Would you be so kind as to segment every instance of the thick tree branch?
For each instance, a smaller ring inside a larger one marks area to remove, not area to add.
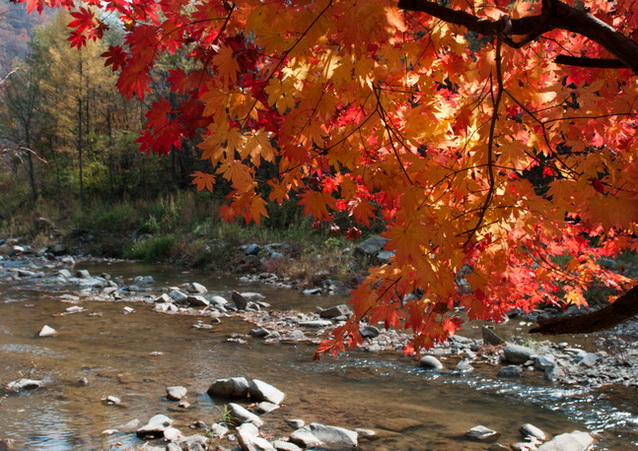
[[[612,327],[638,314],[638,285],[637,285],[618,298],[615,302],[599,310],[587,314],[543,319],[538,321],[539,326],[530,330],[530,333],[538,333],[554,335],[559,334],[574,334],[589,333],[598,331]]]
[[[446,22],[463,26],[472,31],[489,36],[498,36],[504,34],[511,36],[526,36],[523,41],[531,41],[531,37],[539,36],[551,30],[558,29],[569,31],[582,35],[601,45],[638,75],[638,43],[614,29],[613,27],[581,10],[577,9],[557,0],[543,2],[543,10],[539,15],[513,19],[493,20],[480,18],[466,12],[452,9],[428,0],[399,0],[398,7],[405,10],[425,12]]]
[[[578,57],[560,54],[555,60],[555,63],[560,64],[582,67],[595,68],[622,69],[629,68],[626,64],[617,59],[597,58]]]

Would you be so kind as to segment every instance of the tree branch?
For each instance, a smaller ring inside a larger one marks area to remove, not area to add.
[[[530,333],[537,333],[554,335],[559,334],[575,334],[590,333],[609,328],[618,324],[638,314],[638,284],[618,298],[611,304],[599,310],[587,314],[543,319],[538,321],[539,326],[530,330]]]
[[[572,7],[558,0],[552,1],[543,1],[542,14],[515,19],[510,19],[506,16],[498,20],[483,19],[466,12],[452,9],[428,0],[399,0],[398,7],[405,10],[425,12],[446,22],[466,27],[468,30],[489,36],[498,36],[504,34],[511,36],[527,36],[522,40],[523,44],[505,40],[507,44],[519,47],[548,31],[559,29],[576,33],[584,36],[601,45],[634,72],[638,76],[638,43],[619,32],[609,25],[584,11]]]
[[[561,54],[555,60],[555,64],[560,64],[580,67],[597,68],[620,69],[625,69],[629,67],[626,64],[617,59],[578,57]]]

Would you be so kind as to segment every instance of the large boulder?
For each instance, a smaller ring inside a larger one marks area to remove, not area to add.
[[[280,404],[283,400],[285,396],[283,392],[271,385],[258,379],[255,379],[250,382],[249,387],[249,393],[252,399],[260,402],[265,401],[275,404]]]
[[[244,310],[247,308],[248,304],[249,301],[240,293],[236,291],[232,291],[231,298],[236,307],[240,310]]]
[[[252,423],[256,426],[259,427],[263,425],[263,421],[259,417],[238,404],[232,403],[228,403],[228,413],[234,424],[238,425],[245,423]]]
[[[378,253],[382,251],[385,245],[389,240],[385,238],[378,236],[374,236],[367,239],[355,247],[354,252],[354,256],[377,256]]]
[[[507,344],[503,349],[505,361],[510,364],[523,364],[529,360],[535,355],[535,351],[528,347],[517,345],[511,344]]]
[[[358,436],[357,432],[343,428],[316,423],[312,423],[293,432],[290,437],[290,441],[302,447],[307,448],[346,449],[351,449],[356,447],[358,443]]]
[[[319,316],[322,318],[334,318],[338,317],[347,316],[351,314],[350,308],[346,304],[342,304],[319,310]]]
[[[207,391],[208,395],[213,398],[215,397],[224,398],[247,398],[249,386],[247,379],[243,377],[233,377],[231,378],[219,379],[213,382]]]
[[[274,446],[264,438],[260,437],[258,427],[251,423],[245,423],[236,428],[237,438],[243,451],[275,451]]]
[[[147,424],[136,430],[137,437],[144,439],[155,438],[163,438],[166,430],[171,427],[173,421],[167,416],[160,414],[151,418]]]
[[[427,355],[420,358],[419,367],[432,371],[439,371],[443,370],[443,364],[436,358],[433,356]]]
[[[586,451],[594,442],[593,438],[589,433],[576,430],[574,432],[561,434],[555,437],[550,441],[545,443],[536,449],[539,451]]]

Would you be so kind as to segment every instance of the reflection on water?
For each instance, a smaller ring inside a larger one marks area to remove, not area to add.
[[[518,427],[527,421],[553,434],[579,429],[601,433],[601,448],[626,449],[638,444],[636,433],[638,405],[634,389],[618,389],[601,392],[539,385],[537,374],[515,382],[485,376],[497,373],[489,369],[465,376],[431,374],[414,367],[414,361],[395,354],[374,355],[358,352],[312,363],[313,347],[301,344],[266,345],[254,339],[244,345],[226,342],[227,334],[248,332],[251,326],[236,319],[224,319],[211,330],[194,330],[195,317],[162,315],[151,311],[152,306],[144,303],[130,304],[136,312],[124,316],[121,312],[126,303],[85,302],[86,312],[61,317],[52,315],[69,307],[48,294],[50,287],[25,287],[0,281],[0,300],[20,298],[20,302],[0,302],[0,381],[7,382],[24,376],[46,379],[46,388],[0,399],[0,438],[15,438],[24,447],[53,449],[102,448],[118,442],[129,446],[142,443],[132,434],[101,435],[101,431],[117,427],[137,418],[143,421],[158,413],[169,415],[186,434],[191,421],[200,420],[209,424],[221,418],[221,409],[204,393],[214,379],[241,375],[264,380],[287,392],[286,405],[265,417],[264,433],[284,437],[291,432],[282,420],[290,417],[353,428],[388,428],[389,420],[410,418],[420,423],[399,433],[387,430],[363,449],[442,450],[485,449],[485,445],[464,441],[463,433],[479,423],[502,432],[501,443],[519,442]],[[263,292],[274,308],[295,307],[305,311],[342,302],[343,298],[311,298],[296,292],[220,279],[194,272],[127,264],[90,267],[92,273],[109,272],[129,279],[138,275],[152,275],[161,287],[195,280],[224,295],[236,289]],[[172,403],[165,400],[165,386],[182,385],[188,387],[191,410],[176,412]],[[59,336],[41,339],[34,336],[45,323],[59,331]],[[122,407],[104,405],[100,400],[110,395],[122,398]],[[85,387],[77,382],[85,376],[90,382]]]

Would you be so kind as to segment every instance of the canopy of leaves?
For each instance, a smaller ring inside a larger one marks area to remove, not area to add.
[[[193,174],[198,189],[212,189],[223,178],[233,188],[223,215],[259,222],[266,202],[281,202],[296,192],[307,213],[325,220],[336,210],[346,211],[362,224],[379,217],[386,223],[387,250],[396,251],[388,263],[371,270],[366,280],[353,292],[354,315],[319,352],[336,352],[361,341],[357,323],[362,319],[411,330],[415,337],[406,352],[418,351],[451,334],[461,325],[454,308],[462,305],[470,319],[500,320],[511,308],[531,309],[539,303],[584,302],[583,290],[595,280],[620,289],[628,280],[599,266],[599,259],[636,246],[638,211],[638,170],[636,132],[637,84],[631,58],[638,21],[635,0],[589,0],[575,2],[514,0],[449,0],[446,7],[423,0],[402,1],[386,0],[245,0],[236,4],[225,0],[84,0],[78,10],[70,0],[27,0],[30,9],[41,10],[45,2],[73,9],[72,44],[78,46],[100,37],[105,23],[85,7],[102,4],[107,14],[117,16],[126,30],[124,45],[106,51],[107,64],[119,72],[119,89],[125,96],[145,97],[152,79],[152,70],[160,55],[187,49],[192,66],[173,70],[169,79],[179,103],[156,102],[141,139],[142,147],[164,153],[179,147],[179,143],[201,135],[201,157],[210,161],[211,172]],[[555,58],[615,58],[609,69],[556,65]],[[275,164],[277,176],[264,178],[260,166]]]

